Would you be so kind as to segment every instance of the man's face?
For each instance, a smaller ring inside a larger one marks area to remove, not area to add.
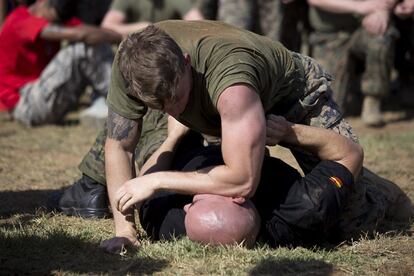
[[[192,80],[191,65],[189,62],[189,56],[188,61],[186,56],[186,63],[185,70],[183,74],[180,78],[176,90],[176,97],[174,101],[166,100],[164,104],[164,111],[173,117],[177,119],[181,113],[183,113],[185,109],[188,102],[189,96],[192,86]]]

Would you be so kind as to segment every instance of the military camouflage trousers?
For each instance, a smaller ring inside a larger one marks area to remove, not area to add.
[[[168,115],[164,112],[152,109],[148,109],[147,114],[144,116],[140,139],[135,151],[135,159],[136,167],[139,169],[144,163],[161,145],[167,137],[167,121]],[[105,172],[105,164],[104,157],[105,159],[104,147],[107,134],[107,127],[105,123],[103,130],[98,135],[92,147],[83,159],[79,167],[82,172],[98,182],[102,184],[106,185]]]
[[[333,33],[322,33],[316,32],[311,35],[310,39],[313,50],[313,56],[334,76],[335,80],[332,87],[334,99],[344,112],[346,108],[347,97],[360,89],[363,94],[378,97],[384,97],[388,95],[390,88],[390,76],[393,65],[395,43],[398,33],[394,27],[390,27],[386,33],[381,36],[369,34],[366,30],[361,27],[352,33],[341,32]]]
[[[13,112],[13,117],[17,120],[27,125],[36,125],[59,122],[67,112],[75,108],[82,93],[84,92],[87,85],[91,85],[95,92],[105,97],[109,87],[111,68],[114,55],[112,50],[109,44],[102,44],[98,46],[89,46],[80,42],[67,45],[57,53],[57,54],[42,72],[38,80],[34,82],[27,84],[20,89],[20,99]]]

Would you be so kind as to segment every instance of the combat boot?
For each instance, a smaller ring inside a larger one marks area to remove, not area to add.
[[[382,118],[381,109],[381,98],[372,96],[365,96],[363,102],[361,118],[364,124],[371,127],[380,127],[384,125],[384,122]]]
[[[58,201],[58,210],[67,215],[72,216],[77,216],[85,218],[104,218],[109,216],[110,214],[108,206],[109,204],[108,196],[106,186],[102,185],[86,175],[82,175],[82,177],[64,191]]]

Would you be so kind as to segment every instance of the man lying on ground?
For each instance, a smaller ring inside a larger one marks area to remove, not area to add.
[[[249,247],[254,246],[256,238],[273,246],[284,246],[313,245],[329,242],[337,242],[381,229],[392,221],[406,224],[414,214],[411,202],[397,186],[377,176],[371,177],[377,181],[373,184],[363,177],[362,182],[370,189],[362,200],[365,206],[379,208],[384,211],[375,217],[356,218],[347,207],[355,204],[351,197],[362,167],[363,156],[362,149],[359,145],[333,131],[302,125],[289,123],[282,117],[270,115],[267,120],[267,144],[272,145],[280,143],[289,147],[299,147],[316,154],[322,161],[309,173],[303,177],[294,169],[277,158],[266,156],[262,168],[262,176],[255,195],[249,199],[224,197],[210,194],[192,196],[176,193],[176,186],[160,190],[157,185],[131,188],[131,182],[127,182],[117,193],[117,205],[119,209],[138,208],[141,225],[150,237],[155,240],[187,235],[193,241],[211,244],[231,244],[242,243]],[[142,168],[141,175],[171,168],[190,172],[207,170],[212,166],[222,165],[223,161],[219,146],[198,146],[178,145],[187,131],[185,127],[170,117],[168,137]],[[109,252],[116,252],[120,249],[111,239],[103,242],[101,246]],[[124,201],[131,189],[135,192],[132,196],[133,200]]]

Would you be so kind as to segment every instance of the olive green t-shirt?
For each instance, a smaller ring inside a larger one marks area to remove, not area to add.
[[[254,88],[259,95],[266,113],[272,112],[281,114],[303,94],[304,79],[303,74],[303,66],[294,58],[293,54],[279,43],[245,30],[239,29],[221,22],[209,21],[164,21],[154,25],[162,29],[174,39],[184,52],[190,54],[192,70],[193,85],[185,111],[180,115],[179,120],[186,125],[195,130],[205,134],[219,136],[221,123],[219,114],[216,107],[219,96],[229,86],[242,83],[249,85]],[[115,112],[129,119],[139,119],[144,115],[146,110],[145,106],[125,89],[125,84],[116,62],[114,61],[111,84],[107,100],[109,107]]]
[[[359,19],[357,15],[351,14],[343,14],[335,13],[324,11],[318,8],[310,7],[309,14],[309,18],[310,24],[314,30],[318,32],[329,33],[339,32],[341,31],[348,32],[352,32],[358,28],[361,24]]]
[[[161,0],[157,1],[151,0],[114,0],[111,6],[111,10],[116,10],[121,12],[126,15],[126,21],[128,23],[141,21],[156,22],[164,20],[173,19],[180,19],[192,8],[193,4],[193,0]]]

